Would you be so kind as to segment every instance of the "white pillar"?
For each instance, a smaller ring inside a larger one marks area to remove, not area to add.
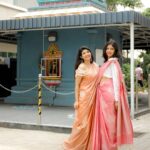
[[[131,116],[133,120],[134,116],[134,25],[132,22],[130,25],[130,50],[131,54],[130,63],[130,79],[131,83],[130,81],[131,88],[130,93],[131,91]]]
[[[150,74],[148,74],[148,102],[149,106],[148,104],[150,110]]]

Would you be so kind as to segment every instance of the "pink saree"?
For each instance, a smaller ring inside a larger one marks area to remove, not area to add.
[[[124,83],[120,66],[117,60],[112,60],[105,63],[104,63],[100,69],[99,75],[100,79],[101,79],[105,70],[110,64],[113,61],[118,69],[118,73],[119,79],[118,78],[120,95],[118,110],[115,109],[114,100],[114,92],[113,83],[111,78],[106,80],[98,85],[96,99],[95,114],[93,127],[92,140],[92,150],[117,150],[117,148],[123,145],[129,145],[129,148],[133,143],[133,130],[131,121],[130,117],[130,113],[128,104],[127,95]]]
[[[78,68],[76,72],[76,76],[83,76],[83,78],[80,84],[79,101],[79,108],[75,110],[75,119],[73,125],[72,131],[70,137],[65,141],[63,146],[64,150],[91,150],[91,143],[92,141],[90,140],[92,123],[93,122],[95,105],[96,93],[96,84],[99,68],[94,62],[92,66],[92,67],[88,69],[88,72],[85,72],[79,68]]]

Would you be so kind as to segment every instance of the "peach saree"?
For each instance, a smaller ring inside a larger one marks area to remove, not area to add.
[[[73,125],[72,131],[70,136],[69,139],[64,142],[64,149],[67,150],[91,150],[91,146],[90,141],[91,130],[95,106],[96,87],[97,76],[98,74],[99,68],[94,62],[91,67],[87,69],[89,70],[86,72],[80,68],[79,67],[76,71],[76,77],[79,76],[83,76],[83,78],[80,84],[79,101],[79,105],[78,109],[75,110],[75,119]]]
[[[117,150],[117,148],[125,145],[127,146],[126,150],[130,147],[132,147],[133,141],[133,130],[131,122],[129,108],[127,100],[127,95],[124,83],[120,66],[117,60],[112,60],[105,63],[104,63],[100,69],[99,76],[100,80],[103,76],[104,72],[109,65],[113,62],[116,66],[118,71],[118,75],[119,79],[118,78],[119,86],[119,97],[120,97],[119,101],[118,110],[115,109],[114,100],[114,89],[112,79],[111,77],[98,85],[96,99],[95,114],[93,127],[92,144],[92,150]]]

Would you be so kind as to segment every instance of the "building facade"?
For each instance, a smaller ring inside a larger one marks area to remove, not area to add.
[[[58,53],[56,49],[62,52],[61,65],[58,70],[61,72],[60,84],[53,86],[51,81],[48,88],[46,80],[52,81],[52,78],[43,78],[42,93],[43,104],[49,105],[72,106],[74,102],[74,66],[77,52],[79,48],[84,45],[89,47],[99,63],[102,62],[101,52],[105,43],[111,38],[116,40],[122,50],[123,43],[125,40],[125,45],[127,49],[131,49],[132,55],[133,57],[134,47],[137,48],[141,45],[138,38],[142,39],[142,47],[148,46],[145,42],[150,43],[150,34],[149,30],[150,26],[150,20],[138,13],[133,11],[117,12],[102,12],[95,9],[95,4],[87,2],[94,9],[86,10],[83,12],[69,10],[69,12],[61,8],[63,12],[58,9],[56,14],[56,9],[48,10],[52,7],[49,5],[44,7],[40,6],[39,11],[36,7],[34,11],[19,15],[13,19],[0,21],[0,32],[3,33],[12,32],[10,33],[17,32],[17,85],[12,89],[21,93],[11,93],[11,95],[5,99],[5,103],[32,104],[37,104],[38,98],[38,91],[37,87],[38,79],[38,75],[41,74],[43,69],[48,68],[48,75],[52,75],[57,76],[56,66],[58,66],[55,60],[51,69],[51,61],[47,61],[43,63],[40,62],[45,56],[46,53]],[[131,107],[132,116],[134,113],[134,58],[131,57]],[[143,32],[146,33],[143,37]],[[145,36],[148,41],[145,41]],[[28,91],[26,92],[21,92],[22,91]]]

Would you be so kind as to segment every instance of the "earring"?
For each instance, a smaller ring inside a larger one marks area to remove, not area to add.
[[[83,62],[83,58],[81,57],[80,56],[81,62]]]
[[[90,63],[92,63],[92,57],[90,60]]]
[[[80,56],[81,62],[84,62],[83,58],[81,57]]]

